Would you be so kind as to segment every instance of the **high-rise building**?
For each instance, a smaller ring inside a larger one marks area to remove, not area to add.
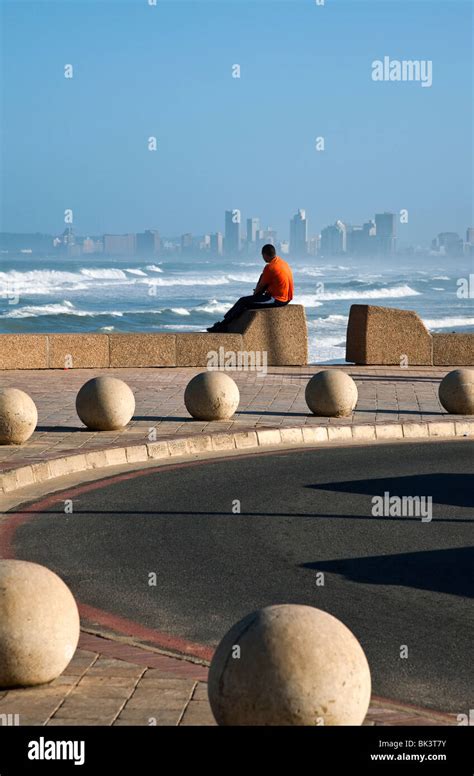
[[[181,236],[181,252],[184,254],[190,254],[193,249],[193,235],[190,233],[186,233]]]
[[[384,213],[375,215],[377,252],[381,255],[392,255],[396,249],[396,217],[395,213],[385,212]]]
[[[362,226],[358,225],[351,225],[347,227],[346,246],[346,251],[351,255],[359,255],[363,253],[364,231]]]
[[[265,230],[261,229],[258,229],[256,233],[256,238],[254,247],[257,252],[260,252],[262,248],[266,243],[265,236]]]
[[[96,248],[95,241],[89,237],[87,237],[83,240],[82,249],[84,254],[92,254],[96,252]]]
[[[349,254],[357,256],[366,256],[372,254],[375,246],[375,224],[372,220],[361,225],[347,226],[347,237],[346,250]]]
[[[270,227],[267,227],[267,229],[263,231],[263,236],[264,244],[270,244],[276,246],[277,244],[277,232]]]
[[[199,246],[198,246],[200,251],[208,252],[210,249],[211,238],[210,235],[206,234],[199,239]]]
[[[72,227],[66,227],[61,236],[61,240],[59,246],[60,253],[70,257],[80,256],[82,253],[82,245],[76,241],[76,237]]]
[[[352,227],[346,224],[340,220],[336,221],[336,226],[339,230],[341,234],[342,238],[342,252],[345,253],[347,252],[347,238],[348,232]]]
[[[216,233],[211,235],[210,240],[210,250],[213,255],[219,256],[223,254],[223,236],[221,232]]]
[[[308,237],[308,226],[306,217],[306,213],[304,209],[300,209],[290,221],[290,249],[292,254],[296,256],[303,256],[307,254],[308,246],[307,247]]]
[[[103,238],[104,246],[104,253],[108,255],[123,255],[125,256],[134,255],[136,251],[136,234],[130,234],[120,235],[104,234]]]
[[[321,233],[320,244],[320,252],[323,257],[328,256],[333,256],[342,255],[345,251],[346,247],[347,231],[346,227],[341,221],[337,221],[336,224],[324,228]]]
[[[474,246],[474,228],[472,227],[467,229],[466,234],[466,243],[469,245]]]
[[[433,248],[449,256],[462,256],[464,248],[463,242],[458,233],[447,232],[445,233],[439,233],[437,237],[433,240],[432,245]]]
[[[143,257],[156,255],[160,253],[161,245],[160,233],[156,230],[147,230],[143,233],[138,233],[136,236],[136,250],[138,255]]]
[[[236,255],[240,252],[241,242],[241,215],[238,209],[225,212],[225,241],[224,245],[226,256]]]
[[[308,254],[312,256],[317,256],[319,252],[320,242],[320,237],[318,236],[313,236],[309,239],[308,244]]]
[[[247,222],[247,242],[249,245],[255,243],[257,239],[257,234],[260,228],[260,218],[248,218],[246,224]]]

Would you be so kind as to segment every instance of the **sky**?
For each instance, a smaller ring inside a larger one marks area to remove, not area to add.
[[[0,231],[59,233],[64,227],[64,210],[72,209],[77,234],[123,233],[157,227],[164,235],[224,231],[224,210],[240,209],[243,220],[253,215],[288,238],[290,216],[305,207],[311,235],[338,219],[358,225],[379,212],[408,210],[408,221],[397,228],[401,242],[428,243],[439,231],[464,231],[473,224],[472,109],[472,3],[467,1],[395,0],[326,0],[322,6],[314,0],[156,0],[156,7],[147,0],[1,2],[1,178]],[[392,60],[432,61],[433,84],[424,88],[420,82],[373,81],[372,63],[387,56]],[[156,137],[157,151],[149,151],[148,138]],[[324,151],[315,150],[317,137],[324,137]],[[73,65],[73,78],[64,78],[64,67]]]

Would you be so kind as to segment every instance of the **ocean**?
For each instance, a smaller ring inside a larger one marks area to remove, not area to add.
[[[0,256],[0,333],[54,332],[131,332],[202,331],[219,319],[238,297],[251,294],[264,265],[260,257],[225,259],[171,257],[137,258],[83,257],[76,259],[34,257],[27,254],[14,255],[4,254]],[[473,263],[470,257],[455,259],[444,256],[396,257],[390,259],[365,259],[345,257],[332,263],[311,257],[298,260],[288,259],[294,271],[295,302],[305,305],[308,322],[311,363],[343,363],[348,315],[352,303],[367,303],[414,310],[420,315],[429,329],[438,332],[474,332],[474,299],[458,298],[458,281],[473,273]]]

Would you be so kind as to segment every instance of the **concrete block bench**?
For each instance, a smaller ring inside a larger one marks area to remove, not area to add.
[[[275,366],[299,366],[308,364],[308,336],[304,306],[290,304],[285,307],[246,311],[237,319],[229,324],[229,331],[243,335],[244,349],[249,352],[267,352],[268,365]]]
[[[474,334],[431,334],[417,313],[413,311],[369,305],[356,305],[351,306],[347,331],[346,352],[346,361],[362,365],[400,365],[405,358],[408,366],[426,365],[447,366],[474,365]]]
[[[72,334],[0,334],[0,370],[15,369],[38,369],[148,367],[207,367],[210,352],[219,353],[221,347],[224,352],[267,353],[268,366],[303,365],[307,363],[307,330],[304,308],[295,304],[284,308],[254,311],[249,311],[234,322],[232,332],[223,334],[199,333],[96,333]]]

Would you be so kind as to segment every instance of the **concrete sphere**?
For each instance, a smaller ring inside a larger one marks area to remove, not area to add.
[[[370,670],[364,653],[356,638],[346,626],[330,614],[312,607],[300,605],[276,605],[259,610],[249,615],[232,627],[219,644],[213,658],[209,673],[208,690],[211,707],[218,725],[262,725],[271,726],[294,725],[361,725],[367,713],[371,694]]]
[[[441,382],[439,388],[439,398],[442,405],[448,412],[453,414],[468,415],[474,414],[474,369],[463,368],[452,371],[445,376]]]
[[[324,370],[314,375],[307,384],[305,394],[306,403],[313,414],[326,417],[340,417],[350,415],[356,406],[358,399],[358,391],[354,381],[347,373],[337,370]]]
[[[60,675],[69,663],[77,647],[80,629],[78,609],[69,588],[55,573],[38,564],[15,560],[0,560],[0,688],[41,684],[51,681]]]
[[[238,387],[232,378],[223,372],[204,372],[195,376],[188,384],[185,390],[184,399],[185,405],[189,413],[196,419],[209,421],[227,419],[234,414],[239,404],[240,396]]]
[[[37,409],[35,404],[29,395],[19,389],[7,387],[0,390],[0,444],[20,444],[26,441],[32,434],[36,428],[38,417]]]
[[[90,380],[83,385],[76,396],[76,411],[82,422],[90,429],[104,431],[120,429],[127,425],[133,416],[135,409],[135,400],[133,392],[125,382],[110,376],[100,376]]]

